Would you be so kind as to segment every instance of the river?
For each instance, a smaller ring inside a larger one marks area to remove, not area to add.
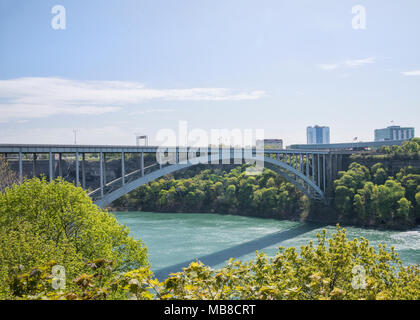
[[[141,238],[148,248],[149,260],[153,271],[158,273],[162,270],[162,278],[173,269],[181,268],[186,263],[201,256],[205,262],[216,268],[224,265],[225,258],[233,256],[244,261],[254,258],[256,248],[272,257],[276,252],[279,246],[298,248],[312,240],[316,240],[316,236],[322,229],[326,229],[329,236],[335,231],[335,226],[324,226],[317,224],[229,215],[209,214],[159,213],[139,212],[113,212],[119,222],[129,227],[132,237]],[[366,237],[375,248],[380,242],[389,246],[394,246],[404,264],[420,264],[420,227],[410,231],[384,231],[351,227],[346,227],[348,239]]]

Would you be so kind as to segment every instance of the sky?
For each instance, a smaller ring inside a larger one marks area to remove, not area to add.
[[[201,129],[210,134],[212,129],[264,130],[264,137],[284,139],[284,144],[306,143],[306,126],[325,125],[330,127],[332,142],[350,142],[357,136],[359,141],[374,141],[374,129],[395,125],[415,127],[416,131],[420,130],[420,21],[420,2],[416,0],[287,0],[119,0],[109,1],[89,0],[0,0],[0,143],[48,143],[73,144],[76,129],[78,144],[114,144],[135,145],[135,134],[149,135],[149,144],[158,144],[157,137],[161,130],[171,129],[177,132],[181,121],[187,121],[188,130]],[[65,8],[65,29],[54,29],[52,22],[58,22],[52,8],[58,4]],[[365,11],[365,28],[355,28],[353,7],[362,5]]]

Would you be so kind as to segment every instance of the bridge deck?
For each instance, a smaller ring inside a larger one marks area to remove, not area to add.
[[[163,146],[141,146],[119,145],[65,145],[43,144],[0,144],[0,153],[50,153],[48,152],[57,153],[73,153],[77,152],[82,153],[96,153],[100,152],[107,153],[119,153],[123,152],[128,153],[154,153],[162,149],[169,152],[179,152],[184,153],[194,149],[199,150],[207,151],[210,147],[181,147],[171,146],[167,147]],[[264,153],[271,154],[292,154],[301,153],[324,154],[332,153],[325,150],[314,150],[272,149],[264,149]],[[227,148],[211,147],[212,152],[220,149],[223,150],[233,150],[233,148]],[[249,150],[252,148],[235,148],[235,150]]]

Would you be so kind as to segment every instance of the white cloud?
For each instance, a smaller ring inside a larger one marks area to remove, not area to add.
[[[347,60],[344,62],[345,66],[352,68],[357,67],[365,66],[366,65],[375,63],[376,61],[374,57],[368,57],[370,58],[351,60]]]
[[[145,110],[139,110],[128,113],[131,115],[142,115],[150,113],[165,113],[174,112],[177,110],[173,109],[149,109]]]
[[[328,71],[333,70],[340,68],[353,68],[362,67],[376,62],[376,59],[373,57],[367,57],[369,58],[362,59],[346,60],[342,62],[327,64],[320,64],[317,66],[321,69],[326,70]]]
[[[136,82],[114,81],[79,81],[61,78],[17,78],[19,79],[0,80],[0,119],[5,120],[16,118],[41,118],[59,114],[78,115],[95,115],[119,111],[125,106],[141,103],[152,100],[185,101],[227,101],[250,100],[258,99],[265,95],[264,91],[255,90],[253,91],[235,90],[224,88],[198,88],[176,89],[156,89],[146,88],[143,84]]]
[[[403,75],[408,76],[420,76],[420,70],[414,70],[412,71],[402,72]]]

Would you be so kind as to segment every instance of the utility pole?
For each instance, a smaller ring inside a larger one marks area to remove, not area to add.
[[[74,137],[74,143],[76,146],[77,142],[77,129],[73,129]]]

